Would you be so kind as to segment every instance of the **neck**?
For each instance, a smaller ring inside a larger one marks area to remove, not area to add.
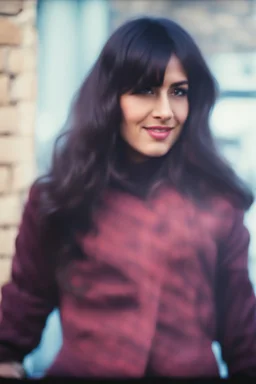
[[[138,164],[144,163],[151,159],[150,157],[143,155],[139,153],[132,148],[130,146],[126,145],[125,152],[125,156],[128,162]]]
[[[119,147],[119,152],[116,164],[119,172],[123,175],[122,179],[116,180],[114,182],[114,186],[127,192],[137,195],[141,197],[145,197],[149,192],[154,184],[161,179],[161,171],[162,165],[165,159],[165,156],[161,157],[148,158],[146,157],[138,157],[130,156],[128,151],[123,148]]]

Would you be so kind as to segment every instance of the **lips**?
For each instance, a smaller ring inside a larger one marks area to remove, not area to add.
[[[156,132],[161,132],[165,131],[163,132],[169,131],[173,129],[173,127],[163,126],[147,126],[149,127],[144,127],[145,129],[149,130],[158,131]]]
[[[151,137],[157,140],[165,140],[169,135],[173,129],[173,127],[157,126],[152,126],[148,127],[145,127],[145,129]]]

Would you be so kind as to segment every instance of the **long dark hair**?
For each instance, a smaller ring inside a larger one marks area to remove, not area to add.
[[[119,100],[122,94],[137,87],[160,85],[163,81],[165,69],[172,53],[178,57],[187,75],[189,84],[189,114],[180,138],[164,159],[159,177],[168,181],[182,193],[187,193],[196,198],[204,182],[217,192],[233,196],[242,209],[248,209],[252,203],[253,198],[250,192],[229,166],[220,156],[215,146],[209,127],[208,120],[217,95],[216,84],[196,44],[187,32],[173,21],[163,18],[142,17],[127,22],[115,31],[106,43],[98,59],[79,90],[73,102],[65,131],[57,139],[49,172],[37,181],[41,191],[41,209],[44,226],[48,239],[45,243],[49,249],[55,244],[60,255],[69,254],[76,231],[89,232],[94,226],[94,214],[101,206],[105,192],[111,180],[121,180],[117,154],[120,143],[119,132],[122,116]]]

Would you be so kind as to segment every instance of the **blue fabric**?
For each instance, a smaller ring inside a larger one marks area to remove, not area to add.
[[[226,365],[223,361],[221,355],[221,348],[219,343],[215,341],[212,344],[212,349],[216,359],[218,365],[220,377],[223,378],[227,378],[228,376],[228,370]]]
[[[54,360],[61,347],[62,343],[62,335],[61,324],[60,319],[59,312],[56,308],[49,316],[44,330],[42,336],[41,341],[38,347],[25,357],[23,364],[28,377],[33,378],[38,378],[43,376],[45,372]]]

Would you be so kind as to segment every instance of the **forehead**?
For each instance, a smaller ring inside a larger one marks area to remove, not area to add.
[[[172,55],[167,64],[165,72],[164,77],[163,85],[169,85],[173,83],[182,81],[187,80],[187,76],[184,69],[181,64],[180,60],[178,59],[176,55]]]

